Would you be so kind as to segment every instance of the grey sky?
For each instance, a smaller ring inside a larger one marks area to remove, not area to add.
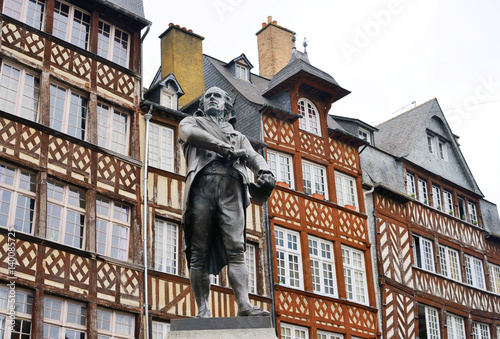
[[[333,76],[341,86],[353,92],[332,106],[330,113],[361,119],[369,124],[376,125],[403,112],[400,107],[413,108],[412,101],[419,105],[433,98],[437,98],[454,133],[460,137],[461,149],[476,180],[486,199],[500,204],[500,46],[498,42],[500,2],[492,0],[467,1],[463,0],[368,0],[350,1],[328,0],[290,1],[234,0],[186,0],[182,1],[144,0],[146,18],[154,23],[144,43],[144,85],[148,86],[160,64],[160,45],[158,37],[171,22],[187,28],[204,37],[203,45],[204,53],[227,62],[244,52],[255,67],[253,73],[258,73],[257,41],[255,34],[270,14],[279,24],[297,33],[297,45],[300,51],[305,36],[308,41],[307,51],[312,64]]]

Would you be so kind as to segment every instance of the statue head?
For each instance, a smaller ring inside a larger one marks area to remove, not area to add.
[[[222,118],[228,116],[232,113],[233,109],[233,105],[230,96],[226,92],[221,89],[217,87],[212,87],[208,89],[200,100],[200,106],[203,110],[206,115]]]

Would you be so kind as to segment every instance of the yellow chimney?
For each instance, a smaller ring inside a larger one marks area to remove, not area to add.
[[[183,27],[171,23],[166,31],[160,35],[161,43],[161,64],[162,78],[173,72],[185,94],[179,98],[179,109],[205,92],[204,80],[202,42],[204,38]]]

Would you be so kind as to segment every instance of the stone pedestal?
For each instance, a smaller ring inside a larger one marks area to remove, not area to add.
[[[196,319],[198,318],[182,319],[175,319],[171,320],[171,328],[167,339],[259,339],[277,339],[274,328],[272,326],[271,319],[268,315],[267,317],[242,317],[220,318]]]

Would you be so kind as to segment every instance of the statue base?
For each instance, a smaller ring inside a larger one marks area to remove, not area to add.
[[[236,338],[241,339],[277,339],[275,331],[272,325],[270,316],[265,316],[261,317],[241,317],[219,318],[213,318],[203,319],[199,318],[179,319],[172,319],[170,332],[167,338],[170,339],[232,339]]]

